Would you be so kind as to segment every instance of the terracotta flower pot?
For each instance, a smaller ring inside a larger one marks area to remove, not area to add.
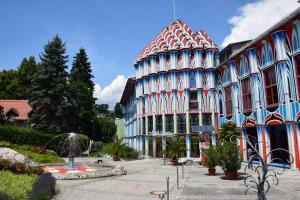
[[[120,161],[120,160],[119,156],[113,156],[113,161]]]
[[[225,178],[228,180],[232,180],[236,178],[237,176],[237,171],[236,170],[234,171],[225,171]]]
[[[178,160],[174,159],[172,159],[171,162],[173,166],[179,165],[178,164]]]
[[[208,171],[208,175],[211,176],[215,176],[216,174],[216,169],[214,168],[215,169],[210,169],[209,167]]]
[[[207,154],[203,152],[202,151],[202,155],[201,164],[204,165],[205,163],[207,158]]]

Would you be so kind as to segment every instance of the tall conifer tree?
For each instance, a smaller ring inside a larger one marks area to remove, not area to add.
[[[70,75],[70,90],[72,97],[73,103],[76,107],[76,128],[79,132],[87,135],[94,140],[95,136],[94,131],[92,127],[95,120],[95,114],[94,109],[95,99],[93,98],[94,84],[92,80],[93,77],[90,62],[88,62],[88,58],[85,51],[82,47],[74,58]]]
[[[41,61],[41,70],[38,76],[34,78],[30,94],[30,102],[33,109],[30,118],[31,125],[36,128],[42,130],[56,132],[62,132],[69,131],[70,123],[72,120],[72,106],[69,102],[70,95],[67,86],[67,71],[66,73],[67,65],[67,59],[65,43],[57,36],[55,36],[52,41],[45,45],[44,50],[40,57]]]

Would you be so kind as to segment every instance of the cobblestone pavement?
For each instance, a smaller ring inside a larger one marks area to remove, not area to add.
[[[224,175],[221,169],[217,168],[217,176],[206,176],[207,168],[200,166],[184,166],[184,180],[182,177],[182,170],[180,166],[179,171],[180,176],[179,183],[179,190],[176,186],[176,167],[168,165],[163,165],[163,161],[159,159],[150,159],[148,160],[128,161],[117,163],[124,165],[128,175],[103,178],[84,180],[63,180],[57,181],[60,191],[53,199],[56,200],[116,200],[142,200],[159,199],[157,195],[149,194],[153,191],[166,191],[166,177],[170,176],[170,199],[174,200],[176,199],[189,200],[193,199],[228,200],[240,199],[241,200],[256,199],[255,195],[250,193],[244,196],[245,187],[242,179],[230,181],[222,179]],[[286,172],[280,178],[279,186],[271,186],[270,194],[267,199],[300,200],[300,171]]]

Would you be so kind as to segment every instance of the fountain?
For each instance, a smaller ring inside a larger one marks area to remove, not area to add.
[[[102,177],[127,174],[122,166],[116,166],[109,164],[103,164],[86,162],[76,163],[75,158],[81,155],[82,152],[80,147],[83,146],[86,148],[80,141],[76,133],[66,133],[57,136],[56,138],[65,136],[64,139],[61,139],[59,146],[60,149],[58,149],[61,155],[67,156],[66,161],[67,159],[67,164],[63,163],[59,163],[54,166],[46,166],[44,171],[50,172],[57,179],[76,179],[89,178]],[[43,148],[50,144],[50,140]]]

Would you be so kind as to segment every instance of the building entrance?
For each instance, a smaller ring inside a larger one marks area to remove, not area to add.
[[[247,134],[247,136],[251,144],[251,145],[247,143],[247,159],[248,161],[251,157],[252,156],[257,155],[257,152],[256,154],[255,149],[258,153],[259,151],[258,136],[256,127],[249,127],[245,129]],[[256,160],[258,160],[258,158],[253,159]],[[253,147],[250,146],[252,145]],[[253,148],[254,146],[254,150]]]
[[[285,125],[275,125],[273,126],[269,126],[268,131],[269,129],[270,143],[270,147],[271,151],[278,148],[284,149],[288,151],[289,150],[288,145],[288,140],[287,131]],[[287,152],[279,150],[280,151],[274,151],[271,156],[272,162],[275,163],[284,164],[288,164],[289,159],[289,155]]]

